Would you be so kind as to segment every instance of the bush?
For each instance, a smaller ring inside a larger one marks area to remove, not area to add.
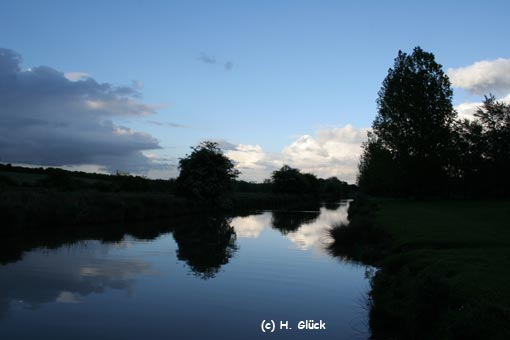
[[[179,166],[180,174],[176,180],[176,184],[178,192],[190,198],[206,201],[216,204],[223,202],[225,197],[232,191],[232,181],[239,175],[239,171],[235,169],[232,161],[222,153],[217,143],[207,141],[192,149],[192,153],[179,161]]]

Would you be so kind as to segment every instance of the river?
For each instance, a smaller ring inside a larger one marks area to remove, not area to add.
[[[62,243],[43,245],[24,251],[19,258],[4,262],[0,267],[0,339],[256,339],[261,338],[300,339],[366,339],[369,335],[366,299],[371,269],[344,259],[332,257],[327,250],[329,239],[327,231],[332,225],[347,221],[347,200],[308,211],[261,211],[226,217],[194,216],[165,221],[163,231],[155,227],[149,232],[135,232],[93,239],[68,240]],[[315,327],[323,329],[299,329]]]

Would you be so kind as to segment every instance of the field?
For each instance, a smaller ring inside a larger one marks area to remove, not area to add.
[[[373,281],[371,323],[375,338],[408,338],[473,339],[486,338],[497,339],[510,338],[510,225],[510,202],[494,201],[438,201],[420,202],[389,200],[379,200],[373,216],[373,224],[391,236],[390,251],[381,261],[381,269]]]

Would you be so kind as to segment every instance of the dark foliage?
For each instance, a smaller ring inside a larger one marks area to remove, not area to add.
[[[207,141],[192,149],[192,153],[179,161],[179,167],[180,173],[176,181],[176,185],[179,193],[191,198],[217,203],[223,200],[226,195],[232,191],[232,181],[239,175],[239,171],[236,170],[232,161],[223,154],[217,143]]]
[[[356,195],[357,190],[357,186],[348,184],[347,182],[341,181],[336,177],[330,177],[326,179],[319,178],[318,182],[319,188],[319,192],[324,195],[329,196],[327,195],[337,198],[351,198]]]
[[[272,185],[270,181],[271,180],[267,180],[262,183],[246,182],[248,181],[240,180],[235,180],[233,183],[233,189],[235,192],[252,193],[271,193],[272,191]]]
[[[273,187],[273,191],[277,193],[288,193],[299,194],[304,193],[308,190],[305,176],[301,173],[299,169],[293,168],[287,165],[283,165],[279,170],[275,170],[272,174],[271,178]]]
[[[336,198],[345,197],[349,197],[355,194],[356,190],[356,186],[340,181],[337,177],[332,177],[325,179],[319,179],[314,174],[306,173],[301,173],[299,169],[293,168],[287,165],[283,165],[280,169],[273,172],[272,175],[271,180],[266,183],[271,183],[273,192],[277,193],[294,194],[305,194],[319,196],[329,195]]]
[[[150,179],[140,176],[134,176],[124,172],[118,171],[113,175],[105,174],[89,173],[78,171],[72,171],[56,168],[29,168],[7,164],[6,165],[0,164],[0,186],[8,184],[9,187],[19,187],[42,188],[58,191],[88,191],[111,192],[148,192],[171,193],[175,191],[174,186],[175,180]]]
[[[272,212],[272,223],[273,228],[278,230],[284,235],[296,231],[304,224],[309,223],[313,223],[317,219],[320,214],[320,210],[314,211],[284,211],[276,210]]]
[[[185,261],[195,275],[203,279],[207,279],[214,278],[222,266],[227,264],[238,248],[236,244],[236,234],[233,227],[229,223],[229,219],[222,216],[202,216],[186,220],[186,225],[182,225],[175,228],[173,235],[179,247],[177,251],[177,258],[182,261]]]
[[[329,247],[328,250],[331,255],[339,257],[346,257],[352,260],[364,263],[374,264],[386,255],[391,241],[389,235],[373,224],[373,214],[377,208],[375,204],[363,198],[359,198],[350,203],[348,214],[350,221],[349,223],[335,226],[330,230],[330,235],[334,241]]]
[[[477,142],[476,146],[481,153],[482,159],[486,160],[488,176],[487,180],[494,193],[499,196],[510,196],[510,178],[508,174],[510,173],[510,105],[505,103],[496,101],[494,96],[486,97],[482,107],[480,107],[475,115],[478,119],[480,126],[481,133],[469,134],[469,137]]]
[[[479,108],[474,121],[458,120],[452,106],[452,92],[448,78],[443,72],[440,65],[436,63],[433,55],[417,47],[410,56],[400,50],[393,66],[388,73],[379,92],[378,105],[378,114],[373,123],[373,130],[369,135],[368,141],[363,145],[364,151],[360,161],[358,183],[362,191],[372,194],[381,195],[413,197],[434,196],[463,196],[476,197],[483,196],[508,197],[510,193],[510,138],[510,105],[496,101],[493,95],[486,97],[483,106]]]
[[[456,114],[452,105],[452,92],[448,78],[444,73],[440,64],[436,63],[434,55],[416,47],[410,55],[400,51],[382,85],[377,102],[378,114],[373,123],[373,134],[364,147],[364,152],[360,166],[360,175],[359,182],[367,191],[378,192],[384,191],[406,195],[424,195],[440,193],[447,178],[445,170],[449,156],[449,145],[452,134],[451,128]],[[382,176],[386,179],[379,183]]]
[[[368,137],[368,141],[363,144],[364,151],[360,159],[358,179],[358,185],[363,191],[374,195],[389,195],[396,194],[402,191],[402,187],[399,174],[402,170],[397,165],[392,154],[375,135],[369,133]]]

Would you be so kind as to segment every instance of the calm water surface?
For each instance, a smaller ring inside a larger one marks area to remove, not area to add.
[[[347,201],[337,205],[324,206],[318,211],[285,212],[269,211],[225,218],[192,218],[166,222],[177,226],[151,239],[140,239],[127,235],[114,242],[85,240],[68,243],[55,249],[39,248],[25,252],[21,260],[0,265],[0,339],[236,339],[269,338],[316,339],[367,339],[367,311],[363,302],[369,289],[369,268],[331,257],[325,249],[329,241],[326,230],[332,225],[347,220]],[[274,320],[278,329],[279,321],[288,321],[290,330],[277,330],[269,335],[261,332],[261,320]],[[298,330],[298,321],[311,319],[326,322],[326,331]]]

